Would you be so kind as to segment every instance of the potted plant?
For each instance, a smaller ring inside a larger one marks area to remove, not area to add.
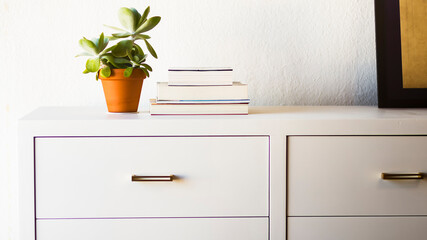
[[[150,36],[144,34],[154,28],[160,21],[162,17],[156,16],[148,18],[150,7],[147,7],[142,15],[134,8],[128,8],[124,7],[119,9],[118,16],[121,24],[125,29],[114,27],[106,26],[118,31],[107,37],[102,32],[99,38],[89,40],[84,37],[79,41],[80,46],[86,51],[76,56],[90,56],[86,63],[86,69],[82,72],[86,74],[91,72],[96,73],[96,80],[101,79],[109,112],[137,112],[143,81],[145,78],[150,76],[152,69],[146,62],[147,56],[141,47],[137,42],[144,42],[149,53],[155,58],[157,58],[157,54],[149,42]],[[116,44],[107,48],[109,44],[110,40],[119,40]]]

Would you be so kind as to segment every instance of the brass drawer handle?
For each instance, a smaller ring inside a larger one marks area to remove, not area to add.
[[[132,180],[133,182],[138,181],[136,182],[145,181],[173,181],[174,175],[162,176],[142,176],[132,175]]]
[[[423,173],[382,173],[381,176],[382,179],[387,180],[401,180],[418,179],[423,179]]]

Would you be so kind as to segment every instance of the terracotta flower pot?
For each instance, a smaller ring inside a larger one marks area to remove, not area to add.
[[[146,76],[144,72],[140,69],[134,69],[130,77],[124,77],[123,73],[125,69],[111,69],[111,76],[107,78],[100,77],[102,83],[108,109],[109,112],[137,112],[142,88],[143,82]]]

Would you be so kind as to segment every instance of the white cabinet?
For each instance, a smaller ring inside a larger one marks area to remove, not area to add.
[[[39,220],[37,223],[37,239],[50,240],[96,240],[100,239],[105,240],[118,240],[122,239],[131,240],[152,239],[165,240],[169,239],[202,240],[235,240],[239,239],[250,240],[259,240],[268,239],[268,218],[177,218],[162,218],[150,219],[142,218],[140,219],[84,219],[52,220]]]
[[[268,137],[199,136],[151,137],[38,137],[34,138],[35,148],[35,157],[36,235],[38,240],[69,239],[120,239],[129,235],[131,239],[215,239],[268,239],[268,165],[269,160]]]
[[[407,239],[423,239],[427,234],[427,179],[419,179],[427,174],[427,136],[293,136],[288,138],[288,240],[296,240],[315,239],[319,240],[362,239],[394,240]],[[382,179],[382,173],[390,175],[394,179]]]
[[[88,137],[58,138],[35,138],[36,201],[37,219],[66,218],[165,217],[268,217],[268,137]],[[173,181],[132,181],[132,175],[141,176],[173,176]]]
[[[288,216],[373,216],[396,215],[427,215],[427,183],[426,179],[400,180],[385,180],[381,178],[382,173],[427,173],[427,137],[423,136],[298,136],[289,138],[288,147],[288,193]]]
[[[308,240],[377,239],[381,240],[422,239],[427,235],[427,185],[425,179],[400,180],[383,180],[380,173],[427,173],[427,109],[386,110],[369,107],[252,107],[248,116],[151,116],[146,113],[132,114],[107,114],[104,109],[76,107],[50,108],[39,109],[20,120],[20,240],[92,239],[213,240]],[[143,181],[139,180],[173,180],[169,181]]]
[[[288,239],[291,240],[376,240],[416,240],[425,239],[427,235],[427,217],[292,217],[288,219]]]

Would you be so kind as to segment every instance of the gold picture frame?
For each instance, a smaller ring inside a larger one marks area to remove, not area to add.
[[[378,107],[427,107],[427,4],[427,0],[375,0],[375,11],[377,54],[378,96]]]

